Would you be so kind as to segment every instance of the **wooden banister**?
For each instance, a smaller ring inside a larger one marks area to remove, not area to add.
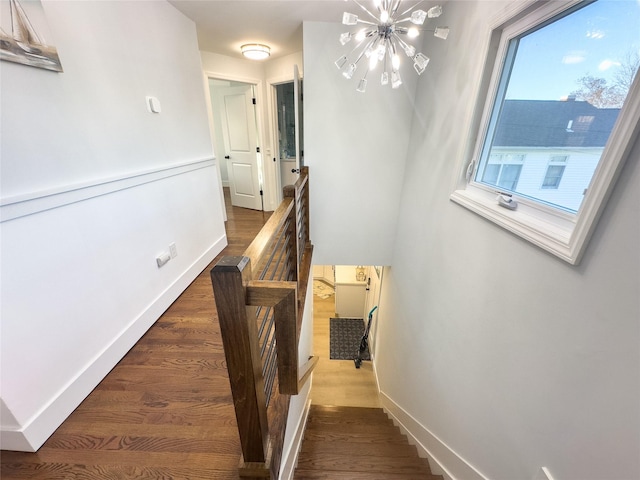
[[[284,199],[241,257],[223,257],[210,272],[218,314],[241,442],[242,456],[239,473],[242,478],[277,478],[290,396],[298,394],[309,378],[319,358],[313,356],[299,369],[298,348],[308,283],[310,279],[312,248],[309,235],[309,197],[308,168],[303,167],[298,182],[284,189]]]

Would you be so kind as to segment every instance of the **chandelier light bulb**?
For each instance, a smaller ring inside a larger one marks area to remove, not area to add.
[[[357,42],[361,42],[366,36],[366,30],[364,29],[360,29],[362,30],[358,31],[355,37],[355,39]]]
[[[382,11],[380,14],[380,22],[384,24],[388,22],[389,18],[389,14],[386,10],[382,10]]]
[[[407,34],[408,37],[413,39],[419,36],[419,31],[417,28],[413,27],[412,27],[408,29]]]
[[[378,62],[378,56],[376,55],[371,55],[369,58],[369,68],[370,70],[374,70]]]
[[[392,57],[392,64],[393,70],[398,70],[400,66],[400,57],[396,54],[395,53]]]

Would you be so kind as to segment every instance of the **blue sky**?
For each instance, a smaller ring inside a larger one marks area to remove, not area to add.
[[[640,51],[640,0],[599,0],[575,13],[556,22],[521,39],[506,98],[522,99],[559,100],[580,87],[575,80],[588,74],[597,77],[604,77],[610,84],[618,63],[630,50]]]

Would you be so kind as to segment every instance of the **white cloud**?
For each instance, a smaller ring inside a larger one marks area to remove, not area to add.
[[[605,71],[609,69],[614,66],[621,66],[620,62],[615,61],[608,59],[607,59],[603,61],[598,65],[598,69],[601,71]]]
[[[592,30],[587,32],[586,37],[588,38],[597,39],[601,39],[605,37],[605,33],[603,31],[599,30]]]

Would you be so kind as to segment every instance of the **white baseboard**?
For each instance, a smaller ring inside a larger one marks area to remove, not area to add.
[[[23,427],[0,427],[0,449],[5,450],[36,452],[64,421],[80,404],[158,319],[164,312],[223,249],[227,244],[226,234],[211,246],[179,277],[163,292],[108,345],[77,376],[61,389],[60,393],[47,404]]]
[[[311,403],[309,396],[311,390],[309,387],[305,402],[305,406],[296,427],[296,432],[292,444],[287,452],[282,457],[283,461],[280,470],[279,480],[293,480],[293,477],[297,463],[299,453],[303,439]]]
[[[489,480],[481,473],[446,444],[390,398],[383,392],[379,392],[380,398],[383,408],[401,430],[408,438],[410,443],[416,446],[421,457],[428,459],[433,472],[442,476],[447,480],[463,479],[468,480]]]

